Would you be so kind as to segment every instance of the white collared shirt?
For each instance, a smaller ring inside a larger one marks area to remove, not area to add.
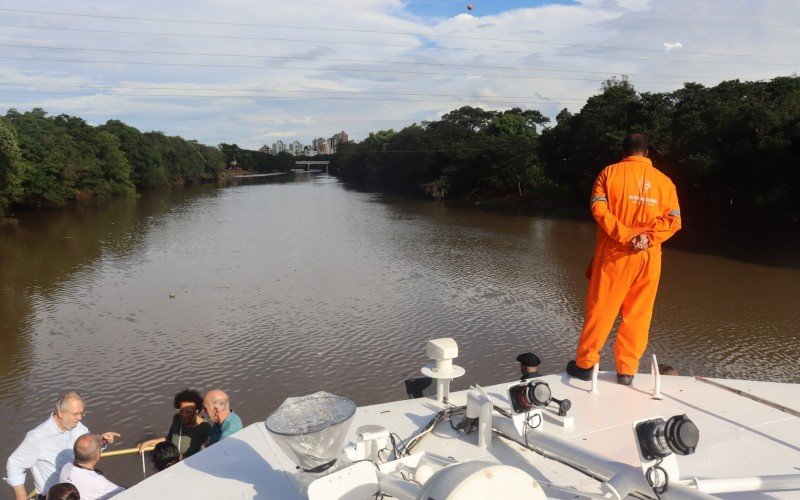
[[[124,488],[116,485],[95,471],[77,467],[72,463],[67,463],[61,470],[59,478],[59,482],[68,482],[74,485],[78,489],[81,500],[104,500],[124,491]]]
[[[59,482],[59,472],[64,465],[74,461],[73,446],[78,437],[89,432],[86,426],[79,422],[76,427],[68,431],[62,431],[56,424],[52,414],[47,420],[32,430],[28,432],[24,440],[10,456],[7,463],[7,482],[12,486],[24,484],[26,470],[30,469],[32,473],[36,490],[42,494],[46,494],[50,487]]]

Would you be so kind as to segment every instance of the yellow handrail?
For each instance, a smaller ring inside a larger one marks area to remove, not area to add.
[[[135,454],[139,452],[139,447],[132,447],[134,448],[119,449],[121,450],[106,451],[101,454],[101,458],[117,456],[124,455]],[[151,451],[155,448],[153,446],[143,448],[143,451]]]

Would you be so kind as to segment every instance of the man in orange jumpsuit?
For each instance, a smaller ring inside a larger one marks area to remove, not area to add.
[[[649,328],[661,270],[661,244],[681,228],[680,210],[675,187],[669,178],[654,167],[649,159],[647,138],[641,134],[628,134],[623,141],[623,159],[618,163],[608,166],[600,173],[595,181],[590,202],[591,212],[598,225],[596,246],[587,276],[590,280],[586,304],[585,322],[579,340],[575,359],[567,364],[568,375],[584,380],[590,380],[593,365],[599,362],[602,349],[618,315],[622,315],[614,349],[618,382],[628,386],[631,382],[647,345]]]

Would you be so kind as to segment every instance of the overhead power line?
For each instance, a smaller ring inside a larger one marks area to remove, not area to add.
[[[197,63],[169,62],[123,61],[67,59],[7,56],[0,56],[0,59],[51,62],[80,63],[93,64],[142,65],[180,67],[205,67],[239,69],[268,69],[295,70],[308,70],[324,72],[405,74],[439,76],[458,76],[488,78],[512,78],[517,79],[575,81],[586,81],[597,82],[598,78],[582,78],[553,76],[494,74],[482,74],[468,73],[417,71],[393,69],[355,68],[322,68],[297,66],[255,65],[244,65]],[[638,81],[639,84],[674,84],[682,82],[656,81]],[[609,78],[617,75],[609,73]]]
[[[774,63],[737,61],[719,61],[675,59],[670,56],[679,52],[665,52],[661,50],[647,50],[660,53],[669,56],[665,58],[651,58],[588,54],[555,53],[522,51],[513,51],[494,49],[483,49],[463,47],[453,47],[427,46],[419,44],[404,44],[392,43],[325,40],[315,40],[275,37],[259,37],[235,35],[193,34],[160,32],[147,32],[116,30],[108,30],[56,27],[49,27],[0,23],[0,27],[61,31],[112,34],[116,36],[124,35],[165,36],[191,38],[224,39],[259,41],[270,41],[316,43],[367,46],[405,47],[418,49],[431,50],[472,51],[498,53],[510,53],[556,57],[565,57],[599,59],[690,63],[697,64],[705,64],[765,66],[795,66],[796,62]],[[602,48],[600,45],[593,48]]]
[[[0,43],[1,47],[30,48],[40,50],[61,50],[118,53],[125,54],[174,55],[187,56],[216,57],[233,57],[263,59],[300,60],[306,60],[322,62],[344,62],[348,63],[406,65],[443,66],[484,69],[495,69],[575,73],[608,75],[607,72],[584,70],[577,70],[558,68],[545,68],[537,67],[464,64],[453,62],[437,62],[353,59],[322,57],[259,55],[242,54],[159,51],[124,49],[64,47],[18,44]],[[651,73],[625,73],[630,76],[665,77],[700,79],[715,79],[719,77],[693,75],[667,74]]]
[[[216,21],[163,18],[155,18],[132,16],[122,16],[45,11],[0,8],[0,11],[54,16],[92,18],[174,23],[248,27],[339,32],[411,36],[429,38],[440,38],[534,44],[557,46],[652,52],[663,52],[659,49],[653,49],[583,44],[574,44],[528,40],[516,38],[497,38],[415,32],[380,30],[371,30],[351,28],[339,28],[320,26],[287,25],[275,24]],[[690,21],[676,21],[633,18],[638,21],[684,24],[700,24],[720,26],[750,26],[755,27],[759,25],[713,23]],[[742,54],[697,52],[681,51],[685,53],[742,57],[764,57],[797,58],[799,56],[785,56]],[[798,27],[780,26],[779,27],[796,29]]]
[[[800,29],[800,26],[755,24],[733,23],[717,23],[704,21],[688,20],[678,20],[651,18],[632,16],[620,19],[626,21],[651,23],[672,24],[701,25],[706,26],[731,27],[748,27],[759,28],[782,29]],[[765,1],[763,5],[768,5]]]
[[[78,88],[108,90],[163,90],[208,92],[213,91],[236,92],[257,92],[262,93],[266,92],[285,93],[318,94],[373,95],[439,97],[468,98],[477,98],[484,97],[489,98],[522,99],[526,100],[579,101],[585,101],[585,99],[577,98],[538,96],[481,96],[458,94],[404,93],[406,92],[379,92],[355,90],[351,91],[321,90],[287,90],[265,89],[247,89],[216,87],[209,87],[205,88],[148,86],[130,87],[98,85],[43,84],[0,82],[0,86],[18,86],[27,88],[32,87]]]
[[[341,96],[284,96],[242,95],[218,95],[200,94],[196,95],[182,94],[169,94],[135,93],[127,92],[96,94],[90,94],[78,92],[24,90],[14,90],[0,89],[0,93],[17,94],[60,95],[65,95],[91,97],[116,97],[120,96],[141,97],[161,97],[195,99],[245,99],[268,100],[334,100],[383,101],[430,102],[445,102],[452,103],[455,99],[425,98],[383,97]],[[529,99],[514,99],[499,97],[495,98],[491,97],[461,96],[460,101],[495,103],[495,104],[518,104],[520,103],[555,104],[559,101],[552,101]]]

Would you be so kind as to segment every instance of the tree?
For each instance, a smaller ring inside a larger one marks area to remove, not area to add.
[[[1,117],[0,119],[0,216],[4,215],[10,200],[22,194],[21,178],[22,172],[21,154],[14,131]]]

